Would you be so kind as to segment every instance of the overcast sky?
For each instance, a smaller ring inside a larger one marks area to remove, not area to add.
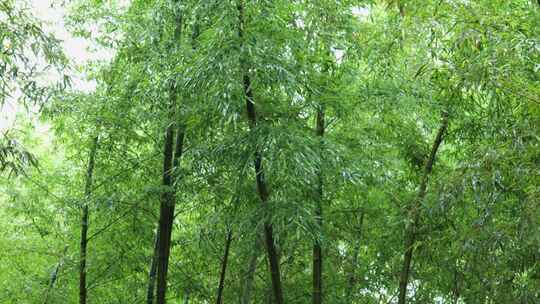
[[[74,37],[66,30],[64,22],[64,17],[66,13],[66,9],[58,4],[52,5],[60,1],[50,0],[28,0],[32,7],[32,11],[33,15],[44,22],[44,30],[49,33],[53,33],[57,38],[61,40],[65,52],[75,65],[83,65],[90,60],[105,59],[110,58],[111,54],[104,51],[96,52],[89,51],[92,49],[91,41],[82,38]],[[2,107],[0,111],[0,132],[4,131],[12,126],[14,122],[16,114],[23,111],[14,100],[8,100]],[[72,74],[74,88],[78,90],[89,92],[95,88],[95,83],[84,80],[84,75]],[[54,78],[57,77],[52,73],[46,77]]]

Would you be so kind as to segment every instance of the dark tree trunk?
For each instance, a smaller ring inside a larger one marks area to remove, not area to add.
[[[404,4],[400,1],[398,0],[397,3],[398,8],[400,16],[401,18],[405,17],[405,9]]]
[[[448,116],[445,111],[442,115],[442,121],[431,149],[430,155],[426,161],[421,182],[416,200],[414,202],[411,211],[411,217],[412,221],[406,228],[404,256],[401,273],[400,274],[398,304],[405,304],[406,302],[407,288],[409,277],[411,263],[418,230],[420,222],[420,209],[426,194],[427,186],[437,152],[442,142],[448,126]]]
[[[158,254],[159,236],[159,230],[157,230],[156,233],[155,238],[154,247],[150,268],[147,287],[147,304],[153,304],[154,299],[155,295],[155,289],[157,270],[157,258]]]
[[[284,304],[279,264],[279,259],[274,240],[273,231],[273,227],[271,223],[266,221],[264,225],[264,231],[265,243],[269,262],[272,285],[273,292],[276,304]],[[250,77],[248,75],[249,69],[245,66],[245,62],[242,58],[243,78],[243,84],[248,120],[251,132],[257,127],[257,114],[256,114],[254,98],[252,90]],[[269,194],[264,176],[264,171],[262,163],[262,153],[259,149],[255,149],[254,156],[254,165],[256,180],[257,191],[262,204],[266,206],[268,203]],[[238,31],[241,43],[244,44],[244,4],[242,0],[239,0],[238,4],[239,20],[239,26]]]
[[[86,267],[87,245],[88,218],[88,205],[83,206],[81,222],[81,228],[80,251],[79,279],[79,304],[86,304],[87,295],[86,282]]]
[[[174,154],[172,150],[173,142],[173,124],[167,128],[165,143],[163,178],[163,185],[167,188],[163,194],[161,200],[158,243],[157,283],[157,304],[166,304],[167,277],[170,252],[171,240],[176,197],[174,187],[174,180],[175,172],[178,168],[179,162],[183,152],[184,131],[181,126],[178,127],[176,139],[176,145]]]
[[[157,275],[157,304],[166,304],[167,278],[170,249],[176,197],[174,187],[174,180],[183,151],[184,129],[182,125],[176,122],[177,118],[176,116],[177,90],[174,81],[170,88],[169,95],[169,124],[166,129],[164,148],[163,179],[162,183],[165,189],[161,197],[159,225]],[[178,43],[181,37],[183,20],[178,7],[175,7],[176,21],[173,43]],[[175,126],[177,126],[176,139],[176,146],[174,143]],[[178,0],[173,1],[178,6]]]
[[[346,291],[346,295],[347,303],[351,303],[352,301],[353,292],[357,283],[356,276],[356,270],[358,262],[358,257],[360,249],[360,245],[362,240],[362,230],[365,212],[361,211],[358,227],[357,229],[358,233],[358,239],[354,246],[352,255],[351,268],[349,275],[348,282],[348,287]]]
[[[174,133],[173,125],[167,126],[165,141],[163,175],[163,184],[166,188],[161,197],[158,244],[157,286],[157,304],[164,304],[166,301],[165,296],[166,296],[168,261],[170,249],[170,241],[174,211],[175,197],[173,187],[172,168]]]
[[[315,201],[316,205],[315,212],[316,221],[321,232],[323,231],[323,174],[322,170],[323,144],[323,139],[325,128],[325,115],[324,110],[321,105],[317,111],[316,124],[316,134],[320,139],[320,152],[321,162],[317,171],[317,185]],[[312,304],[321,304],[323,299],[322,288],[322,268],[323,260],[321,243],[319,238],[317,238],[314,243],[313,248],[313,260],[312,271],[313,279]]]
[[[87,271],[86,267],[87,253],[88,229],[89,210],[88,206],[88,202],[90,199],[92,191],[92,186],[95,161],[95,157],[97,152],[98,142],[98,136],[96,136],[93,141],[89,156],[89,158],[86,175],[85,188],[85,194],[84,203],[82,208],[81,223],[80,248],[79,271],[79,304],[87,304],[87,290],[86,277]]]
[[[218,304],[222,304],[224,300],[222,300],[226,274],[226,270],[227,266],[230,247],[230,246],[232,239],[232,232],[230,229],[227,233],[227,236],[225,245],[224,254],[221,267],[220,279],[219,284],[216,303]]]

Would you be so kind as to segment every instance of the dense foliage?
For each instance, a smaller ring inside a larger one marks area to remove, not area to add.
[[[19,85],[24,101],[42,105],[40,122],[21,120],[25,150],[16,142],[0,138],[0,303],[315,303],[539,303],[540,287],[540,2],[524,0],[342,0],[293,1],[277,0],[143,0],[119,1],[78,0],[67,3],[69,30],[115,52],[111,61],[88,64],[84,72],[98,83],[95,92],[85,93],[51,84],[38,90],[29,58],[37,56],[61,70],[67,68],[56,39],[44,33],[19,1],[0,0],[0,103]]]

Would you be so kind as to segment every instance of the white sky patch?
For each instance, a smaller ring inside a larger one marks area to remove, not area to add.
[[[357,17],[362,20],[366,19],[370,14],[370,9],[366,7],[362,7],[356,6],[358,7],[353,7],[352,10],[353,15]]]
[[[65,53],[75,67],[81,67],[91,61],[104,60],[111,60],[114,54],[112,51],[101,48],[95,43],[87,39],[73,36],[66,28],[64,20],[67,10],[65,6],[59,5],[57,0],[29,0],[28,2],[31,6],[31,11],[32,15],[43,22],[43,30],[54,35],[60,41]],[[6,100],[4,105],[0,105],[0,132],[4,132],[15,124],[17,114],[27,111],[17,104],[16,98]],[[69,75],[72,80],[72,88],[79,91],[88,92],[94,91],[96,87],[95,81],[91,81],[82,73],[80,69],[74,68]],[[45,79],[47,83],[52,83],[62,81],[62,75],[51,71],[39,77]]]
[[[7,100],[4,104],[0,106],[1,107],[0,114],[0,133],[3,133],[13,125],[17,111],[17,107],[13,101]]]
[[[60,40],[65,53],[76,67],[83,66],[91,61],[102,60],[110,60],[113,56],[113,52],[100,49],[96,44],[89,40],[79,37],[74,37],[66,28],[64,20],[66,13],[66,7],[56,4],[54,0],[31,0],[34,15],[41,20],[45,22],[44,29],[46,32],[54,34],[55,37]],[[73,89],[79,90],[85,92],[90,92],[95,90],[96,85],[94,81],[88,81],[84,74],[76,73],[71,75],[73,82]]]
[[[333,51],[337,64],[341,64],[345,55],[345,51],[340,49],[333,49]]]

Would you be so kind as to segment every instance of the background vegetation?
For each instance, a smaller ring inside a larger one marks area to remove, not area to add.
[[[540,303],[540,1],[514,0],[320,0],[312,1],[258,0],[144,0],[118,1],[79,0],[62,3],[70,11],[65,24],[73,32],[114,53],[112,60],[93,62],[79,69],[72,69],[57,39],[46,33],[23,0],[0,0],[0,104],[14,98],[27,108],[39,111],[39,119],[21,116],[16,127],[0,135],[0,303],[285,303]],[[98,84],[92,92],[76,91],[65,74],[82,73]],[[61,76],[59,81],[43,81],[52,70]]]

